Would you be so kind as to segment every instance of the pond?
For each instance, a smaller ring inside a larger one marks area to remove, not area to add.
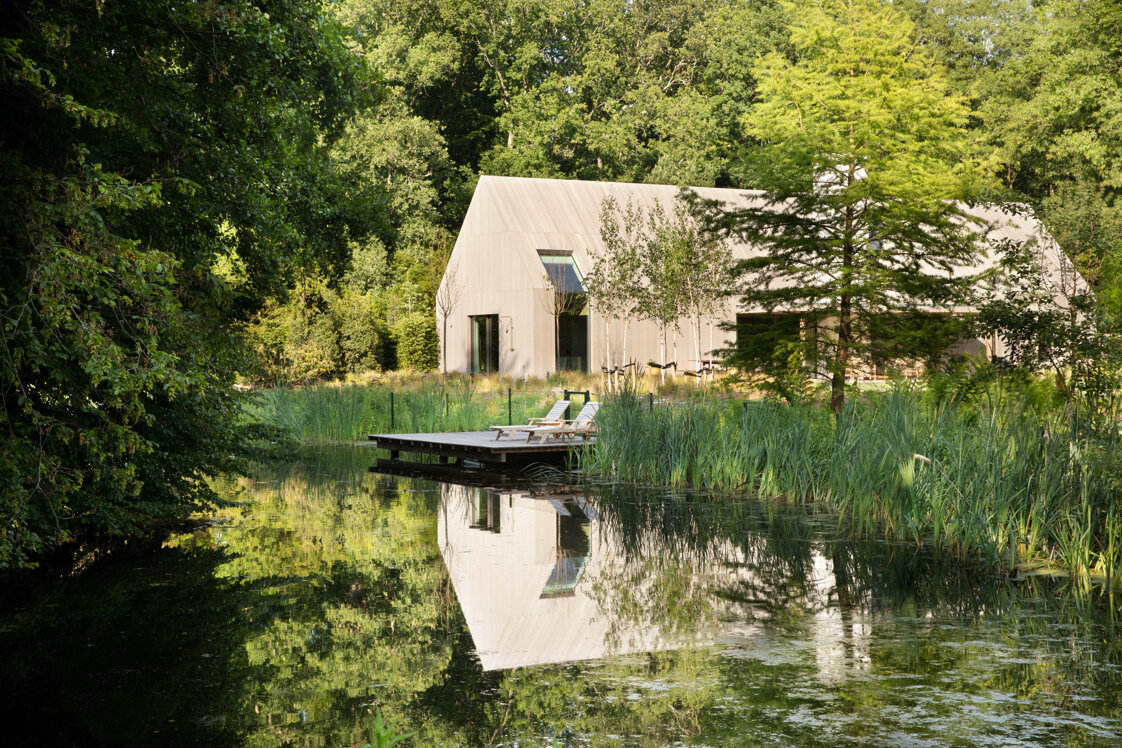
[[[650,491],[539,485],[492,489],[370,474],[372,451],[339,449],[308,454],[304,460],[220,487],[233,502],[205,525],[93,562],[81,573],[26,590],[8,590],[0,601],[0,713],[16,741],[69,745],[363,746],[379,713],[399,731],[417,733],[403,745],[531,746],[792,745],[1122,745],[1122,604],[1098,591],[1079,593],[1062,580],[1008,579],[885,543],[835,541],[827,520],[798,507]]]

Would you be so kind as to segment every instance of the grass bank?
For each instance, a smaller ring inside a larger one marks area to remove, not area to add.
[[[756,493],[761,497],[817,502],[838,515],[843,533],[860,536],[881,536],[1021,569],[1057,564],[1082,577],[1106,576],[1115,584],[1122,559],[1122,450],[1117,409],[1082,421],[1023,393],[991,391],[973,404],[934,403],[930,392],[901,386],[889,392],[867,394],[836,417],[824,408],[766,401],[744,405],[698,399],[648,411],[647,400],[626,395],[612,399],[599,413],[600,437],[582,464],[590,474],[630,483]]]

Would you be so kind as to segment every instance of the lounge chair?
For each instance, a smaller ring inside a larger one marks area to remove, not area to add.
[[[530,428],[521,428],[516,431],[528,431],[527,441],[533,441],[536,435],[543,442],[550,439],[574,438],[578,436],[587,437],[595,431],[595,418],[601,404],[598,400],[597,402],[587,402],[574,420],[557,425],[549,426],[542,425]]]
[[[564,423],[564,415],[570,404],[570,400],[558,400],[545,416],[531,418],[527,424],[507,425],[496,425],[490,426],[490,430],[496,432],[496,440],[500,439],[505,434],[512,436],[514,432],[529,428],[551,426],[558,426]]]

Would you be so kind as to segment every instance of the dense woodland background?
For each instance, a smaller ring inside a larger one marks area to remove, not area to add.
[[[327,12],[340,22],[348,48],[365,62],[365,84],[381,101],[356,115],[333,150],[333,158],[385,193],[388,227],[374,238],[354,244],[347,277],[303,276],[290,303],[272,303],[251,329],[258,346],[272,355],[266,376],[300,380],[378,367],[434,368],[436,357],[431,329],[434,289],[479,173],[733,187],[758,187],[750,170],[753,141],[744,130],[757,98],[753,72],[760,57],[775,52],[797,61],[788,23],[799,8],[778,2],[653,2],[538,0],[377,3],[354,0],[331,5]],[[1113,2],[1052,2],[1035,5],[1017,0],[906,0],[892,4],[914,22],[913,43],[942,62],[954,89],[968,97],[973,148],[992,170],[991,199],[1031,203],[1081,268],[1096,279],[1107,305],[1122,306],[1116,281],[1122,216],[1114,202],[1122,179],[1122,9]]]
[[[701,0],[400,0],[151,3],[144,0],[39,0],[5,7],[0,34],[1,244],[6,271],[0,279],[0,567],[24,564],[63,539],[127,533],[157,517],[213,500],[205,476],[238,468],[267,433],[245,424],[234,381],[299,382],[397,366],[429,370],[437,365],[434,294],[479,173],[752,188],[755,141],[746,129],[757,101],[757,60],[772,52],[799,61],[789,32],[798,4]],[[1108,329],[1122,314],[1122,8],[1112,0],[901,0],[893,3],[917,48],[934,55],[970,107],[965,127],[975,156],[990,169],[987,198],[1029,203],[1097,289]]]

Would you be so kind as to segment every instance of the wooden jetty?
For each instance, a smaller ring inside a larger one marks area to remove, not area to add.
[[[394,434],[369,434],[368,439],[381,449],[389,451],[390,460],[379,460],[379,465],[400,467],[410,465],[399,460],[400,453],[406,453],[437,456],[442,464],[453,460],[462,467],[466,461],[489,467],[520,467],[532,463],[561,462],[572,452],[594,442],[595,437],[578,437],[529,442],[524,434],[508,438],[496,439],[494,430],[470,432]]]

